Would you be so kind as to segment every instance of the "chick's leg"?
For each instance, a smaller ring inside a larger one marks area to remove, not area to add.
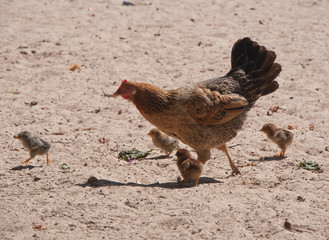
[[[226,144],[224,144],[219,147],[217,148],[222,151],[226,154],[226,155],[229,161],[232,171],[232,175],[236,175],[241,174],[237,167],[235,165],[229,154]]]
[[[285,153],[285,149],[284,149],[279,153],[274,155],[275,157],[279,157],[284,158]]]
[[[46,157],[47,161],[47,165],[51,164],[50,163],[49,154],[47,153]]]
[[[195,182],[195,186],[197,186],[199,179],[199,177],[197,177]]]
[[[185,178],[182,182],[181,180],[181,183],[179,185],[181,188],[186,182],[187,184],[188,179]]]
[[[21,162],[21,164],[23,164],[28,165],[29,161],[34,157],[30,157],[30,158],[26,160]]]

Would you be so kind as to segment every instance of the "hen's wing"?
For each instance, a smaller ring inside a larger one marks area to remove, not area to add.
[[[204,86],[199,86],[191,93],[190,97],[185,100],[184,103],[190,116],[191,117],[200,124],[205,125],[215,125],[222,124],[232,119],[237,116],[243,112],[245,107],[249,104],[247,100],[242,96],[237,94],[221,94],[217,91],[212,91]]]

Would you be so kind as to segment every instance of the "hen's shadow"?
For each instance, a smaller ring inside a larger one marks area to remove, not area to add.
[[[171,189],[181,188],[177,182],[171,182],[161,183],[157,182],[150,184],[145,184],[135,183],[131,182],[125,183],[118,182],[104,179],[96,179],[93,181],[88,181],[85,183],[80,184],[76,184],[77,186],[84,187],[94,187],[94,188],[110,186],[122,186],[143,187],[155,187]],[[198,185],[210,183],[223,183],[223,182],[207,177],[200,177]],[[183,186],[186,187],[193,187],[195,183],[187,183]]]

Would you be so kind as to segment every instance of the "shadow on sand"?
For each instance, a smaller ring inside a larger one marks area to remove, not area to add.
[[[30,170],[34,168],[40,168],[43,166],[34,166],[30,165],[22,166],[24,165],[21,165],[14,167],[9,170],[16,171],[20,171],[25,169],[29,169]]]
[[[124,183],[103,179],[99,179],[93,178],[90,182],[91,177],[86,183],[78,184],[75,185],[82,187],[91,187],[98,188],[96,187],[116,186],[122,186],[143,187],[154,187],[165,188],[170,189],[181,188],[177,182],[171,182],[161,183],[157,182],[150,184],[142,184],[130,182],[128,183]],[[223,182],[207,177],[200,177],[198,185],[202,184],[217,183],[223,183]],[[187,183],[183,186],[186,187],[193,187],[195,183]]]
[[[286,158],[286,157],[283,158],[279,156],[272,156],[268,157],[261,157],[257,159],[249,159],[249,161],[257,162],[268,161],[280,161]]]

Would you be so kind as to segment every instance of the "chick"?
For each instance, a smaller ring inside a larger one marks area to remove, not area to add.
[[[175,150],[179,147],[179,141],[167,135],[156,128],[154,128],[147,134],[151,136],[153,144],[157,147],[165,151],[166,155],[168,155],[168,156]]]
[[[190,153],[187,149],[180,149],[176,152],[177,160],[177,165],[184,179],[180,184],[179,186],[183,186],[190,178],[192,178],[196,179],[195,183],[195,187],[198,183],[198,181],[203,169],[203,163],[193,158],[192,157]]]
[[[284,158],[285,152],[288,146],[291,145],[291,144],[293,140],[293,133],[287,130],[280,128],[276,127],[274,124],[268,123],[269,124],[264,124],[261,130],[259,131],[263,131],[267,136],[270,140],[277,144],[282,151],[281,150],[280,154],[277,154],[277,156],[281,156],[279,157]]]
[[[26,131],[23,131],[13,137],[16,139],[19,139],[22,143],[24,147],[28,150],[30,154],[30,158],[22,162],[23,163],[28,164],[30,160],[34,158],[37,155],[47,155],[47,165],[51,164],[50,163],[48,152],[51,146],[50,143],[49,143],[42,139],[38,137],[33,137],[30,132]]]

